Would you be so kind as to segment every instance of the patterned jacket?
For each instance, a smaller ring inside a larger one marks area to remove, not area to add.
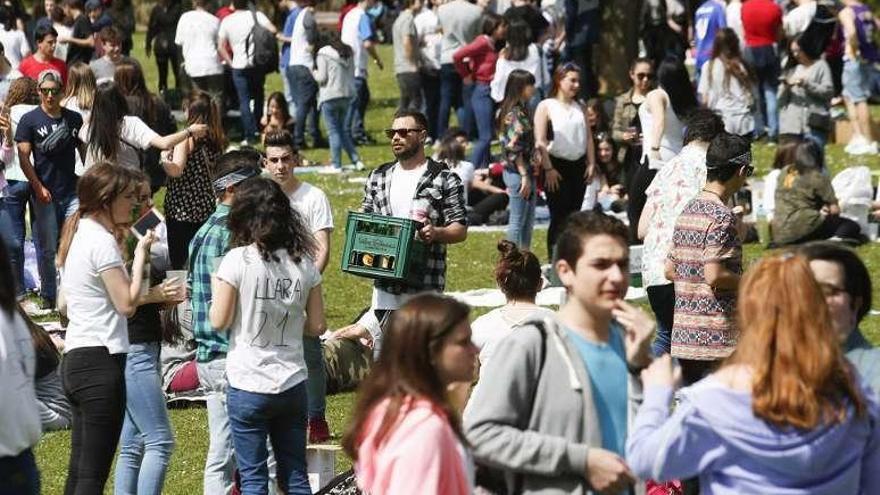
[[[456,222],[467,226],[466,206],[464,200],[464,189],[459,177],[444,164],[428,158],[427,170],[418,182],[414,199],[426,199],[430,205],[428,216],[433,225],[446,227]],[[445,288],[446,264],[446,244],[434,242],[428,248],[422,287],[417,287],[395,282],[376,280],[374,286],[393,294],[414,293],[429,290],[443,292]],[[363,212],[392,216],[390,201],[391,175],[396,162],[390,162],[382,165],[371,172],[366,183],[361,208]]]

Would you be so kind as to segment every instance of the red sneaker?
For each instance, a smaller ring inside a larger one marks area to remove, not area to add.
[[[310,418],[308,422],[308,438],[310,444],[327,442],[330,438],[330,433],[328,424],[325,418]]]

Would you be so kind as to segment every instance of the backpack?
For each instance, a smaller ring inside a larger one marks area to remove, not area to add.
[[[278,70],[279,53],[275,35],[259,23],[255,11],[251,9],[251,13],[254,21],[254,25],[247,39],[247,45],[253,44],[253,52],[254,68],[258,69],[264,74],[268,74]],[[246,50],[246,54],[251,51],[249,45]]]

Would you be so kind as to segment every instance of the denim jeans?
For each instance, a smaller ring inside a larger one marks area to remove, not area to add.
[[[442,64],[440,73],[439,102],[437,113],[436,130],[435,132],[437,137],[442,137],[448,128],[450,115],[453,108],[458,109],[462,108],[462,81],[460,76],[455,69],[453,64]],[[459,119],[459,126],[463,125]]]
[[[766,124],[768,136],[772,139],[778,137],[779,127],[777,105],[778,78],[780,74],[779,59],[774,44],[757,47],[745,47],[743,53],[745,61],[753,67],[758,79],[758,89],[760,100],[755,113],[755,135],[762,133]]]
[[[13,241],[12,246],[16,249],[10,249],[9,255],[14,277],[16,278],[16,295],[20,298],[25,296],[24,277],[24,247],[26,234],[25,213],[28,203],[32,200],[30,184],[26,181],[8,180],[7,196],[3,199],[5,212],[10,224],[10,231]],[[34,234],[35,248],[39,254],[41,248],[38,237]],[[32,224],[34,219],[32,213],[31,218]]]
[[[667,284],[647,287],[646,292],[652,309],[656,318],[657,326],[654,340],[652,344],[652,350],[655,356],[659,356],[663,354],[667,354],[671,352],[671,334],[674,317],[675,295],[674,286],[671,282]]]
[[[0,457],[0,480],[4,480],[0,485],[0,495],[40,495],[40,476],[33,453],[31,449],[27,449],[15,456],[4,457]]]
[[[507,240],[513,242],[521,249],[530,249],[531,240],[534,226],[536,201],[535,184],[534,177],[530,175],[526,178],[531,182],[531,191],[529,199],[524,199],[519,193],[520,186],[524,176],[506,167],[503,171],[503,179],[509,198],[509,208],[510,212],[507,231]]]
[[[364,125],[365,114],[367,106],[370,100],[370,92],[366,78],[356,77],[354,80],[354,85],[355,91],[346,115],[344,124],[346,128],[350,130],[353,139],[358,140],[367,138],[367,136]]]
[[[230,494],[233,486],[233,474],[235,466],[235,460],[226,405],[227,401],[226,358],[221,358],[206,362],[198,362],[197,367],[200,384],[207,394],[206,405],[208,418],[209,444],[205,465],[203,479],[204,495],[225,494]]]
[[[476,168],[484,168],[489,165],[490,157],[490,151],[491,141],[494,136],[494,116],[495,106],[494,101],[491,97],[490,85],[483,83],[476,83],[473,88],[473,92],[470,100],[478,135],[478,139],[474,144],[471,161]]]
[[[56,301],[57,292],[55,259],[60,233],[66,218],[72,215],[77,211],[79,205],[78,196],[74,193],[64,197],[53,197],[53,201],[46,205],[35,198],[32,202],[34,218],[32,226],[34,237],[39,239],[38,264],[41,281],[41,297],[52,302]]]
[[[461,95],[462,104],[457,111],[457,115],[459,127],[466,132],[468,136],[472,139],[476,138],[477,132],[474,111],[472,105],[472,98],[475,88],[475,84],[462,84]]]
[[[243,135],[243,139],[253,141],[258,135],[257,123],[261,120],[263,111],[265,74],[254,68],[232,69],[232,78],[235,89],[238,96]],[[253,112],[251,108],[251,100],[253,100]]]
[[[0,242],[2,242],[11,261],[16,260],[12,263],[13,273],[13,280],[6,283],[15,283],[15,291],[18,296],[23,296],[24,292],[23,274],[19,268],[22,258],[23,246],[16,234],[16,230],[14,227],[15,220],[12,219],[11,210],[7,205],[7,197],[0,197]]]
[[[420,75],[422,84],[424,113],[428,122],[428,134],[430,138],[436,141],[440,135],[437,133],[440,102],[440,77],[439,72],[435,73],[422,72]]]
[[[305,144],[305,131],[307,126],[314,145],[323,140],[319,128],[319,118],[317,107],[318,86],[309,69],[301,65],[292,65],[287,67],[285,74],[288,81],[296,110],[294,115],[296,123],[294,141],[299,148]]]
[[[288,495],[311,495],[306,460],[307,392],[305,383],[301,383],[279,394],[266,394],[250,392],[228,387],[228,414],[241,477],[241,495],[264,495],[268,493],[269,476],[266,461],[268,454],[266,440],[268,434],[275,454],[279,485],[285,488]]]
[[[116,466],[114,487],[116,495],[138,495],[161,494],[167,469],[174,446],[174,440],[168,416],[160,373],[160,346],[157,342],[130,345],[125,368],[126,396],[126,413],[120,440],[120,451]]]
[[[303,340],[304,356],[308,372],[307,386],[308,398],[308,415],[309,419],[316,418],[324,419],[326,406],[326,380],[323,351],[320,338],[304,335]]]
[[[283,94],[288,106],[288,113],[292,116],[296,114],[296,106],[294,102],[294,97],[291,91],[291,87],[289,78],[287,76],[286,70],[284,67],[280,67],[279,70],[282,76],[281,78],[283,90]]]
[[[328,133],[331,156],[331,161],[334,167],[341,168],[341,154],[343,149],[347,152],[350,159],[353,163],[357,163],[360,159],[353,140],[350,127],[345,125],[346,117],[349,107],[351,98],[336,98],[322,102],[321,110]]]

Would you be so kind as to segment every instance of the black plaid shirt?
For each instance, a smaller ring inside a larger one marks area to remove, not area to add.
[[[430,205],[429,217],[432,224],[436,226],[448,226],[454,223],[467,224],[466,209],[463,186],[459,177],[445,165],[428,158],[427,171],[418,181],[414,199],[427,199]],[[375,280],[375,286],[392,294],[414,293],[429,290],[443,292],[445,288],[446,264],[446,256],[447,248],[445,244],[434,242],[428,246],[427,258],[423,278],[423,286],[415,287],[400,283],[379,280]],[[390,201],[390,182],[393,169],[397,162],[389,162],[372,171],[366,183],[361,209],[364,213],[372,213],[392,216]]]

